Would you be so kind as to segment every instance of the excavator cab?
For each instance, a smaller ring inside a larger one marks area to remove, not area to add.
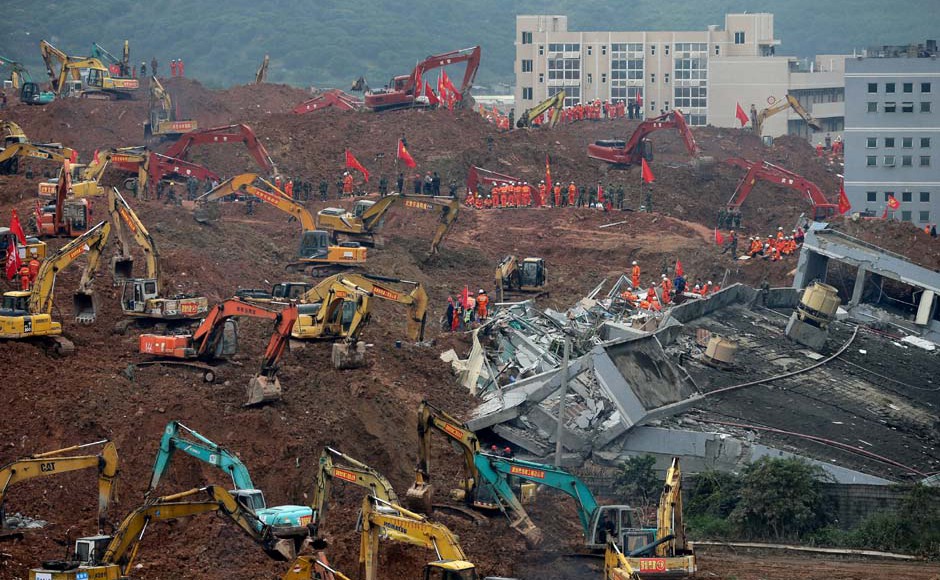
[[[325,258],[328,254],[330,241],[328,232],[321,230],[311,230],[303,232],[299,253],[300,257],[305,258]]]
[[[641,156],[648,162],[652,162],[654,158],[654,150],[652,140],[645,138],[640,141],[639,146]]]
[[[146,311],[147,301],[158,297],[157,281],[154,279],[126,279],[124,283],[122,295],[122,309],[126,312],[131,312],[142,313]],[[117,275],[117,263],[115,263],[115,275]]]
[[[639,516],[637,510],[628,506],[620,505],[600,506],[592,522],[591,535],[588,542],[591,547],[601,547],[606,546],[608,536],[613,537],[618,546],[626,553],[630,553],[638,549],[651,544],[655,541],[655,529],[641,528]]]
[[[365,200],[357,201],[353,209],[353,215],[358,218],[361,218],[365,212],[375,204],[375,201]]]
[[[11,291],[3,294],[2,310],[0,308],[0,314],[7,316],[22,316],[28,314],[29,301],[31,293],[27,291]]]
[[[468,562],[460,561],[451,561],[441,560],[427,564],[424,569],[424,580],[478,580],[479,576],[474,565]]]
[[[238,490],[229,490],[229,493],[244,507],[254,512],[258,512],[267,508],[265,499],[263,493],[260,489],[242,489]]]
[[[285,282],[276,284],[272,287],[272,298],[277,299],[299,301],[307,291],[308,291],[314,286],[307,282]]]
[[[74,549],[75,559],[83,565],[93,565],[100,562],[106,551],[108,546],[113,536],[101,535],[96,536],[84,537],[76,539]]]
[[[546,269],[544,259],[540,258],[524,258],[520,271],[519,285],[521,289],[525,290],[539,288],[545,285],[546,281]]]

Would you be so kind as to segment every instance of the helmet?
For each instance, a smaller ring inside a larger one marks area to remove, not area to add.
[[[712,285],[713,284],[711,280],[710,279],[707,283],[708,285]]]
[[[497,444],[496,446],[495,444],[491,446],[491,450],[496,451],[498,450]]]
[[[507,453],[511,453],[511,448],[508,446],[507,445],[504,449],[505,452]]]
[[[637,265],[637,261],[633,261],[632,264],[633,265]]]
[[[662,276],[662,279],[667,279],[667,277],[664,273]]]
[[[480,289],[478,292],[478,294],[483,294],[485,293],[483,289]]]
[[[735,230],[731,229],[733,230],[730,230],[730,233],[733,234],[735,233]]]
[[[782,231],[782,227],[778,227],[778,231]]]

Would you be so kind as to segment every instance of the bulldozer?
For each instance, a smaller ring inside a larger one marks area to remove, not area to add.
[[[506,292],[544,293],[544,289],[547,283],[547,272],[544,259],[535,257],[525,258],[520,262],[516,256],[510,255],[503,258],[496,268],[495,273],[494,288],[498,290],[500,302],[504,301]]]

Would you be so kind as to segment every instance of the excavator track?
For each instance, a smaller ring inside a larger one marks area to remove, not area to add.
[[[484,526],[489,524],[489,520],[486,516],[471,509],[460,506],[445,504],[438,504],[432,504],[432,509],[455,514],[468,519],[478,526]]]
[[[54,353],[61,356],[65,356],[74,353],[75,347],[73,342],[61,335],[56,335],[48,337],[52,344],[52,349]]]

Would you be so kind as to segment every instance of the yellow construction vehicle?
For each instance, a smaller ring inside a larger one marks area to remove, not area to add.
[[[311,501],[313,516],[311,524],[315,530],[313,536],[324,522],[332,490],[332,485],[334,480],[342,481],[368,489],[370,495],[396,505],[400,503],[397,495],[389,481],[381,474],[369,466],[333,448],[327,447],[321,452],[319,461],[318,474]],[[334,457],[342,460],[346,463],[341,465],[334,464]],[[389,531],[394,534],[394,529]]]
[[[169,298],[162,298],[165,287],[159,260],[159,255],[153,238],[139,218],[116,188],[111,188],[108,194],[108,213],[121,245],[121,252],[112,258],[111,271],[115,282],[122,284],[121,305],[123,313],[129,317],[162,320],[195,319],[204,317],[208,311],[208,300],[203,296],[180,295]],[[134,259],[131,254],[129,238],[133,238],[144,254],[146,265],[146,278],[133,278]]]
[[[0,135],[2,135],[2,147],[0,147],[0,174],[14,174],[18,172],[20,159],[36,159],[53,161],[62,164],[65,160],[72,161],[77,160],[77,152],[71,148],[65,147],[58,143],[31,143],[19,125],[11,121],[0,121]]]
[[[562,90],[531,108],[524,111],[517,121],[517,128],[524,128],[532,125],[533,120],[538,118],[551,108],[552,112],[547,122],[542,125],[550,128],[554,128],[560,119],[566,95],[565,91]]]
[[[291,565],[288,571],[282,576],[280,580],[310,580],[313,578],[325,578],[324,571],[332,574],[336,580],[351,580],[346,575],[322,561],[312,556],[303,555],[297,557]]]
[[[505,292],[542,292],[547,282],[547,272],[544,259],[535,257],[524,258],[521,263],[515,255],[510,255],[503,258],[496,268],[495,273],[494,287],[499,292],[499,301],[504,301]]]
[[[33,236],[27,236],[25,245],[20,242],[15,234],[11,231],[9,227],[0,227],[0,263],[6,264],[7,255],[11,248],[15,247],[21,262],[25,264],[34,259],[41,262],[46,257],[47,249],[46,243]]]
[[[296,548],[292,542],[275,537],[270,527],[261,523],[250,506],[243,505],[224,489],[216,486],[209,486],[159,498],[145,504],[129,514],[112,536],[102,535],[78,538],[75,543],[73,560],[44,561],[41,568],[30,570],[29,580],[123,580],[129,577],[141,541],[151,521],[167,521],[200,514],[215,512],[230,519],[264,549],[268,556],[279,561],[292,560],[296,555]],[[205,494],[206,498],[200,501],[179,501]]]
[[[56,97],[68,96],[109,100],[118,99],[132,99],[139,88],[139,81],[134,78],[114,78],[108,68],[97,58],[76,57],[67,55],[43,39],[40,44],[41,53]]]
[[[88,323],[95,321],[96,312],[95,301],[91,285],[99,264],[101,254],[110,233],[110,223],[101,222],[79,237],[71,241],[50,257],[43,261],[30,291],[9,291],[3,294],[3,307],[0,311],[0,339],[27,339],[37,337],[47,337],[55,341],[55,349],[61,353],[71,352],[74,348],[71,342],[62,337],[62,324],[51,319],[56,274],[84,254],[88,253],[88,259],[77,291],[74,296],[74,309],[77,322]]]
[[[255,83],[253,84],[259,85],[265,83],[267,75],[269,64],[269,55],[265,54],[262,62],[256,72]]]
[[[424,516],[410,511],[398,505],[384,501],[374,497],[366,496],[363,501],[360,517],[361,522],[360,573],[361,580],[373,580],[377,579],[379,539],[383,537],[435,550],[437,559],[427,564],[422,577],[426,580],[478,580],[475,564],[468,561],[455,535],[444,525],[428,521]],[[388,532],[394,530],[394,535]]]
[[[218,206],[210,202],[232,195],[250,195],[296,218],[302,227],[302,235],[297,260],[288,264],[288,270],[302,270],[307,269],[319,273],[327,273],[330,269],[345,268],[366,263],[367,249],[356,243],[331,244],[328,232],[316,229],[315,220],[306,208],[292,199],[268,181],[253,173],[245,173],[229,179],[210,191],[196,199],[194,218],[202,224],[219,217]]]
[[[4,528],[5,506],[5,498],[8,488],[14,484],[36,478],[56,475],[82,469],[98,469],[98,530],[103,529],[105,518],[109,505],[113,498],[118,470],[118,455],[115,444],[106,439],[100,441],[32,455],[0,467],[0,528]],[[95,446],[104,446],[97,455],[77,455],[69,456],[65,454]]]
[[[146,140],[153,136],[172,137],[198,129],[198,123],[194,120],[178,120],[169,93],[158,80],[156,76],[151,76],[150,86],[149,118],[144,127],[144,135]]]
[[[428,302],[428,297],[421,283],[366,274],[338,274],[327,278],[302,296],[298,308],[298,320],[292,332],[292,338],[301,340],[344,339],[348,342],[356,342],[371,314],[370,299],[375,297],[396,302],[410,307],[405,331],[409,339],[416,342],[423,340]],[[390,286],[386,282],[412,286],[410,291],[401,290]]]
[[[791,108],[806,122],[809,127],[816,131],[822,131],[822,126],[800,103],[794,96],[787,94],[785,98],[779,100],[758,112],[753,104],[751,106],[751,114],[754,130],[757,135],[761,137],[764,122],[768,118],[776,114]]]
[[[317,213],[317,227],[329,231],[335,242],[340,236],[369,245],[375,245],[376,241],[375,237],[382,224],[387,213],[395,204],[400,204],[407,208],[430,212],[435,208],[440,208],[440,221],[430,246],[430,253],[436,253],[440,244],[456,220],[459,210],[459,202],[455,199],[448,197],[420,196],[406,196],[400,193],[383,197],[377,201],[361,200],[356,203],[351,213],[342,208],[325,208]]]
[[[36,199],[32,221],[34,228],[39,236],[54,237],[77,237],[89,230],[92,207],[88,199],[74,196],[72,186],[70,163],[65,159],[60,175],[60,179],[56,182],[55,200],[45,205]]]
[[[608,539],[604,560],[604,580],[640,580],[640,576],[638,575],[613,539]]]

